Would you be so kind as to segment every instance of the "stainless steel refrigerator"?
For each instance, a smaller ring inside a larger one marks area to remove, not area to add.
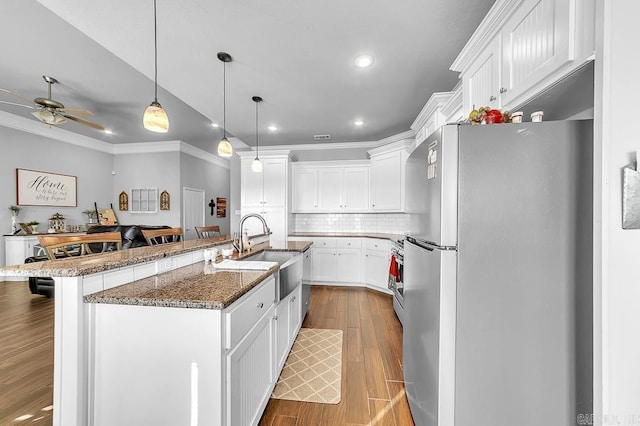
[[[416,425],[494,426],[573,425],[578,414],[592,414],[592,235],[593,145],[592,120],[475,126],[447,124],[411,152],[406,167],[407,207],[410,213],[410,233],[405,243],[405,323],[403,331],[403,366],[407,395]]]

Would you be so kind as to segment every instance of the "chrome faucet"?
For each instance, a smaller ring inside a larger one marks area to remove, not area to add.
[[[251,217],[255,217],[259,219],[262,223],[263,227],[263,233],[266,235],[272,234],[264,218],[260,215],[256,213],[249,213],[244,216],[240,219],[239,226],[239,236],[238,251],[240,254],[244,252],[244,244],[242,236],[243,225],[246,220]]]

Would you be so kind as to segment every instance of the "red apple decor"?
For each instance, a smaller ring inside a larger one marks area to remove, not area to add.
[[[485,123],[488,124],[493,124],[502,123],[503,121],[503,116],[500,110],[494,109],[492,109],[486,113],[485,119]]]

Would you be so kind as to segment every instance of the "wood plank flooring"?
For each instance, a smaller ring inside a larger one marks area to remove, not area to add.
[[[358,287],[343,287],[313,286],[311,294],[311,307],[302,326],[309,328],[343,329],[342,392],[341,402],[335,405],[271,399],[259,424],[265,426],[290,425],[300,426],[385,425],[411,426],[413,422],[405,394],[401,364],[402,356],[402,328],[393,310],[391,296]]]
[[[335,405],[309,403],[271,399],[260,421],[261,425],[333,426],[342,425],[388,425],[409,426],[413,423],[404,391],[401,366],[402,352],[402,329],[393,311],[391,296],[362,288],[315,286],[312,290],[311,307],[302,327],[343,329],[342,401]],[[0,425],[52,425],[53,342],[54,300],[29,294],[27,282],[0,282]],[[22,421],[17,421],[19,416],[32,416]]]
[[[53,354],[54,300],[30,294],[26,280],[22,282],[0,282],[0,425],[52,425],[53,377]],[[22,421],[17,419],[24,416]]]

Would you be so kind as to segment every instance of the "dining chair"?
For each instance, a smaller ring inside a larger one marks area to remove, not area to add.
[[[177,228],[142,230],[142,234],[150,246],[162,244],[182,241],[183,237],[182,227]]]
[[[217,225],[213,225],[209,226],[196,226],[195,229],[197,234],[197,238],[209,238],[221,235],[220,231],[220,227]]]
[[[122,249],[122,238],[120,232],[107,232],[92,234],[67,236],[51,235],[46,235],[38,236],[40,245],[46,250],[48,256],[50,260],[74,256],[80,256],[114,251]]]

